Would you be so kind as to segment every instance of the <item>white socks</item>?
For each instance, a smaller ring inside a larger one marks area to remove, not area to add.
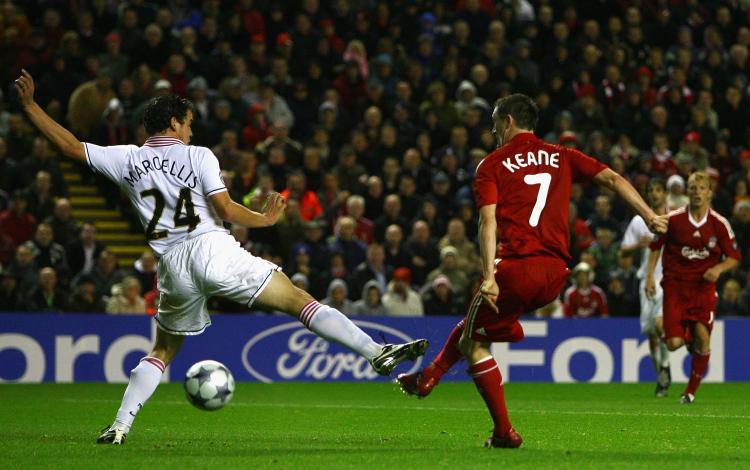
[[[166,365],[160,359],[153,357],[145,357],[141,361],[131,372],[129,383],[123,397],[121,405],[116,416],[115,423],[126,427],[126,432],[129,430],[137,414],[145,403],[155,391],[160,381],[162,375]]]
[[[660,339],[659,344],[659,349],[660,365],[664,368],[669,367],[670,364],[669,359],[669,352],[667,347],[664,341]]]
[[[299,320],[310,330],[326,340],[336,342],[345,346],[370,360],[381,352],[382,346],[377,343],[343,314],[332,307],[313,301],[306,305],[300,313]]]

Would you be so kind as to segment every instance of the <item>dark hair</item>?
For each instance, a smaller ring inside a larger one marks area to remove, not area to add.
[[[538,119],[538,108],[535,102],[529,97],[523,94],[516,93],[496,100],[495,106],[499,117],[503,117],[509,115],[513,117],[518,128],[530,130],[535,130]]]
[[[146,131],[149,135],[153,135],[162,132],[170,128],[172,116],[182,124],[186,120],[188,111],[192,112],[194,108],[192,103],[188,100],[173,94],[168,94],[152,99],[145,110],[143,117],[143,124]]]
[[[664,191],[666,191],[666,184],[664,180],[662,178],[658,177],[653,177],[649,179],[648,183],[647,188],[651,188],[653,186],[659,186]]]

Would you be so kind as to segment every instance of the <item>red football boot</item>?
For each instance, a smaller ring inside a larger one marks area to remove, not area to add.
[[[522,438],[512,427],[506,436],[498,436],[493,433],[487,440],[484,447],[491,448],[517,448],[521,446],[523,442]]]
[[[407,394],[416,396],[421,399],[429,395],[433,388],[438,384],[439,380],[434,377],[425,375],[420,372],[409,374],[402,374],[398,375],[397,380],[402,391]]]

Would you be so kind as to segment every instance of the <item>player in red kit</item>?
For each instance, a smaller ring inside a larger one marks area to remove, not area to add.
[[[658,237],[652,242],[645,288],[647,295],[653,296],[655,292],[654,271],[662,248],[663,277],[661,283],[664,292],[663,315],[664,332],[667,347],[671,352],[686,344],[692,356],[690,377],[686,388],[679,401],[687,405],[694,401],[696,391],[706,371],[710,356],[710,339],[717,302],[716,281],[722,273],[739,265],[741,257],[734,234],[728,221],[709,207],[713,196],[708,173],[695,171],[688,179],[689,205],[669,213],[667,234]]]
[[[593,181],[614,191],[644,218],[652,230],[665,232],[667,222],[666,216],[657,216],[627,181],[601,163],[576,150],[544,142],[532,134],[538,120],[538,110],[533,100],[524,95],[514,94],[497,101],[492,116],[498,148],[486,157],[477,167],[474,189],[479,215],[479,233],[483,280],[465,318],[456,325],[439,354],[428,367],[418,373],[401,375],[397,378],[404,392],[421,397],[427,396],[443,375],[463,356],[469,361],[469,371],[494,420],[494,431],[485,444],[489,447],[520,447],[522,440],[509,421],[500,371],[489,349],[492,342],[517,342],[524,338],[524,332],[517,318],[522,314],[548,304],[557,297],[564,286],[569,272],[565,263],[570,259],[569,250],[568,212],[572,183]]]

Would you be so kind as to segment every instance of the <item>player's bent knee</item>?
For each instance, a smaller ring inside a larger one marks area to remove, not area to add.
[[[678,349],[682,346],[683,346],[684,342],[681,338],[668,338],[666,341],[667,350],[674,351]]]

